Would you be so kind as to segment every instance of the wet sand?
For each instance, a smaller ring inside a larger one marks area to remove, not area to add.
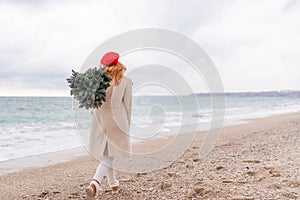
[[[293,113],[251,120],[250,123],[225,127],[216,145],[209,155],[203,159],[198,159],[199,148],[206,132],[198,132],[193,144],[188,148],[184,154],[170,165],[160,170],[144,173],[127,173],[118,171],[116,174],[123,188],[119,194],[112,195],[105,179],[103,181],[103,189],[98,193],[99,199],[233,199],[237,200],[266,199],[300,199],[300,113]],[[75,157],[70,161],[53,164],[48,166],[31,168],[16,172],[0,175],[0,199],[85,199],[85,188],[89,183],[99,162],[89,155]],[[135,148],[141,151],[165,143],[173,137],[168,137],[137,144]]]

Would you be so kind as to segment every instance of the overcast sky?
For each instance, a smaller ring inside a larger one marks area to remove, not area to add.
[[[300,90],[300,0],[238,0],[234,1],[226,0],[222,1],[214,0],[206,1],[202,0],[162,0],[158,1],[150,0],[91,1],[75,0],[46,1],[36,0],[0,0],[0,21],[1,25],[0,38],[0,95],[69,95],[68,87],[65,80],[70,74],[71,69],[79,69],[86,58],[101,43],[113,36],[129,30],[140,28],[160,28],[174,30],[187,36],[203,47],[215,64],[223,82],[225,90],[229,92],[242,91],[283,90],[287,89]],[[127,69],[131,68],[131,63],[127,62]]]

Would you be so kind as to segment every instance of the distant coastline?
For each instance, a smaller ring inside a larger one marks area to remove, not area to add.
[[[269,91],[251,92],[225,92],[224,94],[222,93],[194,93],[198,96],[202,96],[219,95],[223,95],[233,97],[295,97],[300,98],[300,91],[296,90],[284,90],[280,91]]]

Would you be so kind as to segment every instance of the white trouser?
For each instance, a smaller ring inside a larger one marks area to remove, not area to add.
[[[118,181],[117,181],[115,177],[115,173],[113,168],[112,163],[113,158],[108,156],[107,143],[106,145],[103,157],[97,168],[96,172],[93,178],[93,179],[97,179],[101,184],[103,178],[105,175],[106,173],[107,180],[109,185],[111,186],[117,184]]]

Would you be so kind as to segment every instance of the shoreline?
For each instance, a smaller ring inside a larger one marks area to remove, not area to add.
[[[51,165],[54,165],[58,163],[67,162],[72,160],[77,157],[89,155],[88,153],[83,146],[78,146],[80,147],[74,147],[74,148],[57,151],[31,155],[26,156],[12,159],[0,162],[0,176],[5,174],[10,173],[21,171],[27,169],[38,167],[43,167]]]
[[[128,173],[117,171],[116,175],[122,184],[122,193],[112,196],[105,179],[103,181],[103,188],[99,193],[101,199],[156,199],[160,197],[164,199],[239,199],[247,200],[254,199],[300,199],[300,172],[299,167],[300,159],[299,155],[300,149],[300,112],[296,113],[279,115],[264,118],[252,119],[249,123],[224,127],[216,145],[207,157],[201,159],[197,159],[198,152],[204,137],[203,131],[198,132],[192,144],[180,157],[171,164],[159,170],[145,173]],[[42,167],[30,168],[0,176],[0,199],[47,199],[85,199],[85,188],[89,183],[98,165],[98,161],[92,157],[88,156],[79,156],[69,161]],[[172,139],[172,136],[161,139],[139,143],[136,148],[142,150],[153,148]]]
[[[56,151],[38,154],[24,156],[3,161],[0,161],[0,176],[10,173],[18,172],[23,170],[32,168],[43,167],[71,161],[79,157],[84,156],[91,156],[84,146],[73,147],[73,148]],[[240,118],[236,118],[230,119],[226,123],[226,116],[225,116],[223,128],[232,126],[236,126],[250,123],[254,120],[264,119],[279,116],[290,115],[295,114],[300,112],[296,111],[295,112],[283,113],[271,114],[255,115],[252,117]],[[168,134],[162,136],[145,140],[137,141],[133,142],[133,146],[140,146],[139,143],[144,144],[153,141],[169,139],[175,136],[175,134]],[[206,129],[195,130],[196,134],[203,134],[208,130]],[[177,133],[180,134],[192,134],[189,132],[185,133]]]

